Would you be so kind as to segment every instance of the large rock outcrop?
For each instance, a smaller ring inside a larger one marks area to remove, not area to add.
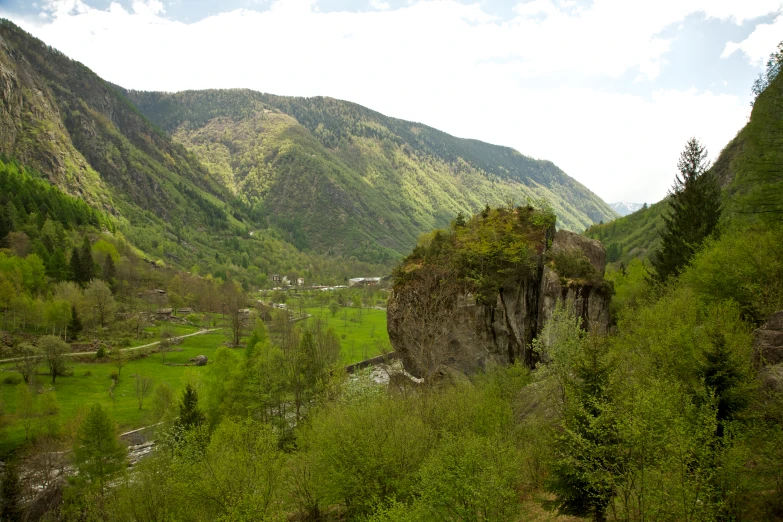
[[[535,265],[526,276],[504,281],[492,299],[479,299],[471,291],[470,285],[457,286],[447,283],[449,274],[437,273],[437,269],[424,266],[416,270],[423,272],[414,284],[397,284],[390,297],[387,310],[388,330],[392,345],[401,356],[407,371],[425,379],[448,368],[470,373],[495,365],[520,361],[530,367],[537,361],[531,349],[531,342],[551,316],[558,302],[570,302],[576,314],[583,319],[583,325],[605,331],[609,323],[609,304],[611,289],[604,281],[605,251],[600,242],[563,230],[556,232],[551,228],[540,245]]]

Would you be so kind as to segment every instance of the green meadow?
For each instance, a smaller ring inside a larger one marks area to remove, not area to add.
[[[389,340],[387,330],[386,311],[382,310],[363,308],[364,309],[342,307],[334,316],[326,306],[305,308],[305,312],[314,317],[321,317],[326,320],[328,326],[333,328],[340,338],[343,364],[347,365],[373,357],[381,353],[381,347],[387,344]]]
[[[114,390],[114,401],[109,394],[112,382],[111,375],[118,371],[113,362],[70,362],[71,375],[59,377],[53,385],[45,367],[41,366],[36,377],[41,392],[53,392],[60,410],[59,421],[63,429],[94,403],[100,403],[111,413],[121,431],[128,431],[154,422],[151,392],[145,399],[143,409],[139,410],[135,387],[135,375],[152,378],[152,388],[166,382],[174,391],[176,400],[187,382],[199,380],[208,367],[187,367],[163,365],[160,353],[132,354],[120,372],[120,379]],[[385,310],[342,308],[333,316],[327,307],[309,307],[304,310],[313,317],[321,316],[340,338],[343,364],[348,365],[380,354],[381,347],[388,342]],[[19,375],[11,370],[11,364],[0,364],[0,405],[4,410],[6,425],[0,427],[0,454],[8,452],[25,442],[25,431],[17,410],[19,395],[18,385],[6,382],[15,380]],[[166,362],[181,364],[187,363],[189,359],[202,354],[213,360],[215,352],[227,340],[225,332],[219,331],[184,339],[166,355]],[[175,337],[199,331],[196,327],[166,323],[145,329],[146,336],[131,343],[131,348],[159,341],[160,330],[167,327]],[[32,433],[43,430],[48,418],[41,415],[33,424]],[[43,403],[42,394],[36,394],[35,401]]]
[[[145,400],[143,407],[140,411],[135,391],[135,375],[150,377],[154,387],[163,382],[168,383],[174,391],[176,400],[189,380],[198,380],[207,367],[188,367],[163,365],[160,354],[154,353],[127,362],[121,369],[119,382],[114,391],[115,400],[110,399],[109,390],[112,383],[111,374],[117,372],[117,367],[110,362],[71,362],[72,375],[57,378],[54,386],[42,365],[36,378],[43,391],[53,389],[60,411],[60,422],[64,425],[95,403],[100,403],[111,413],[122,432],[154,422],[152,411],[152,392]],[[0,366],[0,397],[4,403],[6,418],[11,421],[0,434],[0,453],[4,453],[20,445],[25,439],[25,431],[16,413],[19,393],[16,384],[8,384],[3,381],[8,377],[18,375],[9,371],[10,365]],[[212,360],[217,349],[226,342],[226,336],[222,331],[186,338],[174,350],[166,354],[166,362],[181,364],[198,355],[205,355]],[[46,419],[42,416],[37,424],[43,425]],[[40,400],[40,394],[35,398]]]

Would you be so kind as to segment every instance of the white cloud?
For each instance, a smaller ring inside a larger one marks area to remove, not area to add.
[[[759,24],[749,36],[744,40],[738,43],[732,42],[727,43],[721,57],[726,58],[734,54],[735,52],[740,51],[755,65],[761,65],[765,63],[770,53],[776,49],[777,45],[783,38],[783,15],[778,15],[772,23],[766,24]]]
[[[370,7],[377,10],[386,10],[390,9],[390,4],[384,1],[380,0],[370,0]]]
[[[354,101],[393,116],[423,122],[457,135],[511,146],[528,155],[550,159],[607,200],[653,201],[664,195],[673,178],[677,157],[687,137],[701,136],[715,156],[743,124],[748,112],[747,99],[695,91],[659,91],[648,97],[572,87],[566,82],[549,80],[558,77],[618,78],[629,73],[643,84],[659,75],[672,42],[657,35],[694,12],[737,22],[773,12],[780,2],[712,0],[596,0],[586,9],[559,0],[537,0],[515,7],[516,17],[506,22],[486,13],[480,3],[465,5],[453,0],[420,0],[400,9],[347,13],[320,13],[316,0],[277,0],[268,11],[235,10],[188,24],[166,18],[159,0],[136,1],[131,12],[114,3],[106,11],[87,7],[79,0],[47,0],[48,21],[16,20],[26,29],[113,82],[130,88],[157,90],[244,87],[286,95],[327,95]]]

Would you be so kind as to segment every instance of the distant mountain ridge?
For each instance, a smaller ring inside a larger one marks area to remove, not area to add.
[[[616,202],[614,203],[610,203],[609,207],[621,216],[626,216],[637,211],[642,208],[645,204],[622,202]]]
[[[529,158],[512,149],[455,137],[422,124],[391,118],[351,102],[322,97],[306,98],[276,96],[243,89],[171,93],[122,91],[144,115],[196,155],[215,177],[223,180],[226,188],[269,219],[270,224],[288,230],[291,240],[303,247],[369,256],[368,260],[383,261],[396,258],[414,245],[417,235],[446,225],[460,211],[471,214],[489,204],[494,206],[546,199],[553,206],[560,227],[581,231],[593,223],[612,219],[617,215],[598,197],[551,162]]]
[[[355,104],[328,98],[287,98],[244,90],[187,92],[175,94],[131,92],[107,83],[85,67],[5,20],[0,20],[0,152],[40,172],[52,183],[115,217],[129,240],[149,254],[189,268],[199,263],[216,273],[255,266],[264,272],[286,266],[324,264],[324,258],[350,260],[388,267],[413,246],[420,234],[445,225],[460,211],[471,214],[487,205],[548,201],[559,218],[559,227],[580,230],[593,223],[616,216],[600,198],[548,161],[534,160],[511,149],[454,137],[427,126],[390,118]],[[326,256],[316,261],[311,255]]]

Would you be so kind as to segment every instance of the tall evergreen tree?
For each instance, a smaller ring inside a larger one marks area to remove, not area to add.
[[[669,195],[669,214],[664,216],[664,228],[660,231],[661,247],[651,258],[656,280],[662,282],[673,276],[678,275],[705,239],[715,232],[721,212],[720,187],[714,173],[708,171],[707,150],[696,138],[691,138],[687,143],[680,157],[678,164],[679,171]]]
[[[77,313],[76,307],[72,303],[71,314],[71,318],[67,326],[69,332],[70,332],[73,339],[76,339],[83,329],[82,323]]]
[[[741,392],[740,387],[743,377],[737,365],[731,359],[731,355],[723,334],[719,333],[712,336],[712,350],[705,352],[706,363],[702,371],[705,386],[713,395],[715,401],[717,425],[716,430],[717,437],[723,438],[725,424],[733,418],[748,404]]]
[[[0,507],[0,520],[12,522],[23,520],[24,511],[22,505],[23,485],[19,473],[19,467],[16,459],[11,459],[6,462],[5,471],[0,492]]]
[[[113,282],[116,275],[116,270],[113,258],[109,255],[107,255],[103,266],[103,280],[111,285]]]
[[[72,251],[70,259],[70,275],[73,281],[79,283],[83,282],[81,278],[82,272],[82,265],[78,249],[74,248]]]
[[[77,430],[76,444],[73,451],[75,463],[80,477],[94,483],[102,485],[125,468],[127,456],[127,451],[117,438],[115,431],[115,424],[99,404],[94,404]]]
[[[177,425],[187,430],[197,427],[204,423],[205,419],[205,415],[198,407],[198,395],[196,390],[189,384],[186,387],[182,400],[179,406],[180,413]]]
[[[85,236],[83,242],[80,252],[81,269],[80,276],[80,282],[86,283],[90,281],[95,274],[96,267],[92,255],[92,248],[88,236]]]
[[[616,478],[622,475],[622,459],[616,450],[619,438],[614,409],[609,391],[611,368],[606,359],[606,344],[597,334],[593,334],[582,346],[574,367],[574,374],[566,384],[566,402],[562,430],[554,435],[554,447],[555,461],[547,487],[556,497],[550,504],[561,514],[582,517],[590,516],[596,522],[606,521],[606,512],[615,493],[614,487]]]

